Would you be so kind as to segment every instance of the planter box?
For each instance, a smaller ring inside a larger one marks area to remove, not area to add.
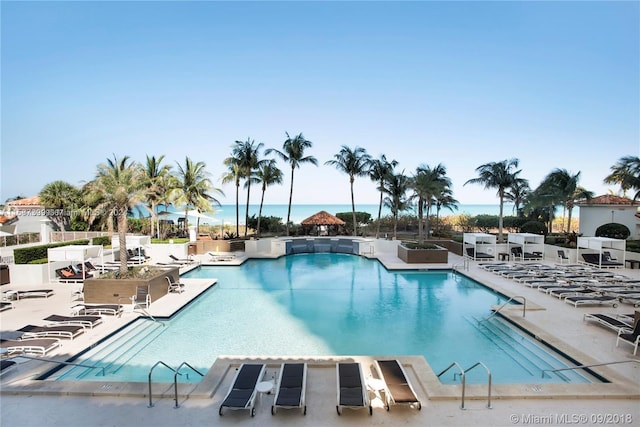
[[[84,282],[84,301],[89,304],[125,304],[130,303],[130,298],[136,294],[136,286],[149,286],[151,299],[152,303],[168,293],[168,283],[166,279],[167,275],[175,281],[179,280],[179,268],[167,268],[161,273],[146,279],[116,279],[104,278],[86,279]]]
[[[411,249],[404,247],[406,246],[399,245],[397,249],[397,256],[406,263],[448,263],[448,250],[438,246],[438,249]]]

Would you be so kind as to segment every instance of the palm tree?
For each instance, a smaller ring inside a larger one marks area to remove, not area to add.
[[[254,177],[255,182],[262,185],[262,192],[258,217],[257,228],[257,232],[260,233],[261,216],[265,193],[268,186],[275,184],[281,184],[283,179],[283,174],[281,170],[277,168],[276,163],[274,159],[270,159],[260,165]]]
[[[443,189],[443,190],[440,194],[436,196],[436,232],[439,236],[439,213],[441,208],[445,208],[451,211],[457,210],[457,204],[460,202],[453,197],[453,193],[452,188],[448,187]]]
[[[468,180],[464,185],[471,183],[483,185],[485,189],[496,188],[499,199],[499,224],[498,241],[503,243],[503,210],[506,191],[515,185],[522,185],[523,179],[518,177],[522,170],[513,170],[518,167],[519,159],[511,159],[498,162],[492,162],[484,164],[476,168],[479,177]]]
[[[610,184],[619,184],[623,192],[630,190],[635,192],[633,199],[634,201],[640,199],[640,157],[634,156],[625,156],[620,158],[616,164],[611,167],[611,173],[604,180],[605,183]]]
[[[426,209],[426,229],[427,237],[430,233],[430,224],[429,219],[431,208],[436,201],[438,195],[442,194],[445,190],[451,186],[451,180],[446,175],[446,169],[443,164],[439,164],[433,168],[426,165],[422,165],[418,167],[412,181],[412,186],[418,199],[419,242],[424,242],[423,227],[424,206]]]
[[[384,191],[387,195],[384,199],[384,205],[390,208],[394,222],[393,234],[394,240],[397,236],[397,225],[399,213],[405,210],[409,207],[409,200],[406,195],[407,191],[409,190],[410,178],[405,175],[403,170],[401,173],[390,175],[388,180],[386,181]]]
[[[241,174],[241,167],[238,161],[235,157],[227,157],[223,162],[225,166],[227,166],[228,170],[221,178],[222,183],[225,184],[233,181],[236,189],[235,193],[236,215],[236,236],[239,236],[239,190]]]
[[[294,170],[300,167],[301,164],[310,163],[317,166],[317,159],[312,156],[305,156],[304,154],[305,150],[312,147],[312,142],[305,139],[302,133],[292,138],[286,133],[287,138],[283,144],[283,150],[281,151],[274,149],[267,149],[264,154],[268,155],[274,153],[291,166],[291,182],[287,217],[286,228],[287,235],[289,235],[290,223],[290,217],[292,202],[294,175]]]
[[[353,236],[357,235],[357,227],[355,210],[355,206],[353,186],[356,176],[363,176],[367,175],[371,159],[364,148],[358,147],[356,146],[353,150],[348,147],[343,145],[338,153],[334,155],[334,159],[325,162],[325,165],[331,165],[336,167],[336,169],[349,175],[351,195],[353,230]]]
[[[569,233],[571,230],[571,217],[573,208],[576,200],[589,200],[594,196],[593,192],[588,191],[582,187],[578,186],[578,182],[580,177],[581,171],[573,175],[565,169],[556,168],[543,179],[543,188],[552,189],[551,193],[557,195],[561,202],[563,207],[563,218],[565,217],[565,213],[569,215],[566,232]]]
[[[42,189],[39,194],[41,204],[46,207],[48,212],[52,212],[55,214],[48,215],[61,231],[69,230],[71,223],[71,217],[69,213],[78,207],[81,195],[80,190],[71,184],[58,180],[45,185]]]
[[[255,172],[265,160],[260,160],[260,151],[264,145],[263,143],[256,144],[254,140],[249,138],[245,141],[235,141],[235,145],[232,153],[238,164],[241,177],[245,180],[245,188],[247,188],[247,194],[245,216],[245,227],[244,236],[247,236],[248,227],[250,195],[250,189],[253,175]]]
[[[520,214],[520,207],[524,205],[531,190],[527,181],[517,181],[512,187],[511,186],[505,194],[505,200],[513,202],[514,206],[514,214]]]
[[[380,193],[379,207],[378,212],[376,235],[376,239],[379,237],[381,214],[383,203],[384,188],[389,176],[393,174],[393,169],[397,166],[398,162],[395,160],[388,162],[385,155],[381,155],[380,159],[371,160],[369,166],[369,173],[370,179],[378,184],[377,189]]]
[[[150,230],[151,236],[155,236],[155,226],[157,223],[157,229],[159,234],[159,221],[156,209],[162,200],[163,196],[166,192],[166,176],[170,173],[171,165],[161,165],[165,155],[157,157],[147,155],[145,164],[143,168],[146,191],[145,197],[146,201],[149,205],[149,210],[151,217],[151,225]]]
[[[114,155],[113,159],[107,159],[106,163],[99,164],[95,179],[87,184],[88,190],[94,200],[99,201],[98,208],[106,210],[111,216],[116,217],[119,240],[120,273],[124,274],[128,271],[127,262],[126,237],[127,227],[127,214],[129,210],[144,199],[144,180],[141,165],[131,161],[127,155],[119,159]]]
[[[188,212],[191,207],[198,212],[212,212],[212,202],[218,206],[221,204],[216,198],[211,195],[211,192],[221,195],[225,195],[220,189],[213,187],[208,177],[209,174],[205,171],[206,165],[203,161],[194,163],[189,157],[186,157],[184,167],[178,163],[177,176],[179,183],[179,187],[173,190],[173,197],[176,203],[185,206],[185,216],[184,227],[187,228]],[[199,226],[199,217],[196,226],[196,233]]]

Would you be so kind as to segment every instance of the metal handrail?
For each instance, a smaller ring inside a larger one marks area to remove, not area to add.
[[[466,378],[464,374],[474,369],[475,367],[480,366],[484,367],[487,373],[488,377],[488,395],[487,408],[492,410],[491,403],[491,396],[492,376],[490,371],[484,363],[479,361],[474,364],[470,367],[465,370],[462,376],[462,390],[461,407],[464,411],[465,398]]]
[[[460,370],[460,373],[463,377],[464,375],[464,371],[460,365],[456,362],[454,361],[445,369],[438,374],[437,375],[438,378],[448,371],[450,369],[455,366]],[[454,378],[455,380],[455,375]]]
[[[205,376],[204,375],[188,363],[186,362],[182,362],[175,371],[174,378],[174,391],[175,409],[179,408],[178,400],[177,381],[177,376],[179,373],[180,369],[184,366],[186,366],[201,376]],[[187,377],[188,379],[188,375],[187,373]]]
[[[151,381],[152,373],[155,368],[156,367],[161,364],[175,373],[177,373],[177,371],[162,361],[157,361],[152,367],[149,372],[148,377],[149,399],[149,403],[148,408],[149,408],[153,407],[152,398],[152,388]]]
[[[487,317],[478,321],[480,322],[488,320],[494,316],[511,301],[516,299],[517,298],[522,298],[523,302],[523,312],[522,316],[525,317],[526,313],[526,297],[517,295],[510,298],[491,314]]]
[[[636,360],[632,359],[633,360],[626,360],[607,362],[593,364],[589,364],[563,368],[549,369],[542,370],[542,378],[544,378],[545,372],[555,372],[569,370],[581,369],[593,367],[610,365],[614,364],[629,363],[629,362],[634,363],[640,363],[640,360]]]
[[[70,366],[75,366],[89,368],[93,369],[98,368],[102,371],[102,376],[105,376],[105,367],[96,365],[88,365],[70,362],[62,361],[51,359],[39,357],[30,356],[26,355],[12,355],[6,359],[11,359],[20,357],[25,359],[42,361],[46,362],[53,363]]]
[[[463,262],[460,264],[456,264],[451,268],[455,271],[459,270],[458,269],[458,267],[462,266],[463,268],[463,270],[468,271],[469,269],[470,261],[467,257],[463,257]]]

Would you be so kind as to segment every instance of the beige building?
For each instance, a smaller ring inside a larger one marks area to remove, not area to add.
[[[592,198],[589,202],[584,201],[576,204],[579,206],[579,233],[586,237],[595,236],[596,229],[604,224],[613,223],[617,223],[625,225],[630,231],[630,239],[636,240],[640,239],[640,214],[638,202],[627,198],[611,195],[603,195]]]

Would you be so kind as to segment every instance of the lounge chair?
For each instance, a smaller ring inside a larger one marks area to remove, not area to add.
[[[131,298],[134,305],[134,310],[137,308],[142,308],[147,309],[151,304],[151,299],[149,291],[149,285],[142,286],[136,286],[136,295],[132,296]]]
[[[369,415],[372,415],[372,408],[364,381],[364,377],[361,364],[356,362],[342,363],[336,363],[337,387],[337,400],[336,411],[340,416],[343,408],[356,409],[369,408]]]
[[[4,339],[0,340],[0,348],[6,349],[9,354],[16,353],[23,353],[38,354],[43,356],[52,350],[60,346],[60,342],[58,339],[44,338],[39,338],[37,339],[11,340],[6,340]]]
[[[619,317],[615,317],[611,315],[596,313],[592,313],[590,314],[585,314],[583,317],[583,321],[589,320],[594,321],[608,328],[618,332],[622,329],[629,331],[632,329],[632,325],[627,318]]]
[[[0,311],[3,311],[14,308],[14,306],[12,302],[0,302]]]
[[[635,356],[637,353],[638,347],[640,343],[640,312],[636,311],[634,315],[634,323],[633,330],[627,330],[619,329],[616,344],[616,348],[620,341],[626,342],[634,347],[633,355]]]
[[[223,409],[239,410],[244,409],[249,410],[252,417],[255,415],[255,403],[257,394],[256,387],[258,383],[263,377],[266,370],[266,365],[262,364],[242,364],[238,369],[226,396],[219,409],[219,415],[223,416]]]
[[[386,408],[388,412],[391,404],[395,405],[399,404],[406,405],[415,405],[419,411],[421,408],[421,403],[418,399],[416,394],[402,366],[398,360],[375,360],[375,366],[380,378],[385,384],[385,388]]]
[[[558,256],[558,260],[560,264],[567,263],[569,262],[569,257],[566,255],[564,250],[558,250],[557,252]]]
[[[17,362],[10,360],[6,359],[2,359],[1,361],[0,359],[0,376],[3,376],[17,367]]]
[[[580,305],[594,305],[611,304],[614,308],[618,306],[618,301],[616,298],[605,296],[599,296],[596,295],[592,296],[569,296],[564,299],[564,301],[577,307]]]
[[[181,293],[184,291],[184,284],[178,282],[174,282],[171,277],[167,276],[166,277],[168,284],[168,292],[170,293],[174,292]]]
[[[272,415],[275,415],[277,408],[292,409],[302,409],[303,415],[306,415],[306,406],[305,401],[306,389],[307,363],[283,363],[281,366],[276,392],[271,410]]]
[[[235,259],[236,258],[235,254],[218,253],[208,252],[208,254],[211,258],[210,260],[214,262],[227,261],[231,261]]]
[[[18,332],[22,332],[21,339],[34,338],[63,338],[72,339],[85,332],[85,327],[81,325],[61,325],[43,326],[27,325],[17,330]]]
[[[102,317],[98,316],[71,316],[55,315],[51,315],[43,319],[43,320],[51,324],[62,325],[80,325],[90,329],[96,326],[102,322]]]
[[[120,304],[84,304],[80,310],[78,310],[78,314],[89,315],[113,315],[111,316],[121,315],[123,311],[123,306]]]
[[[53,289],[33,289],[31,290],[26,290],[8,291],[15,294],[17,300],[25,298],[36,297],[47,298],[55,294]]]
[[[185,264],[190,264],[194,262],[194,260],[189,258],[183,259],[178,258],[175,256],[171,254],[169,256],[172,260],[175,263],[182,264],[187,265]]]
[[[80,282],[84,281],[86,277],[91,277],[91,275],[87,273],[78,273],[73,270],[71,266],[63,268],[57,269],[56,268],[55,272],[59,282]]]

